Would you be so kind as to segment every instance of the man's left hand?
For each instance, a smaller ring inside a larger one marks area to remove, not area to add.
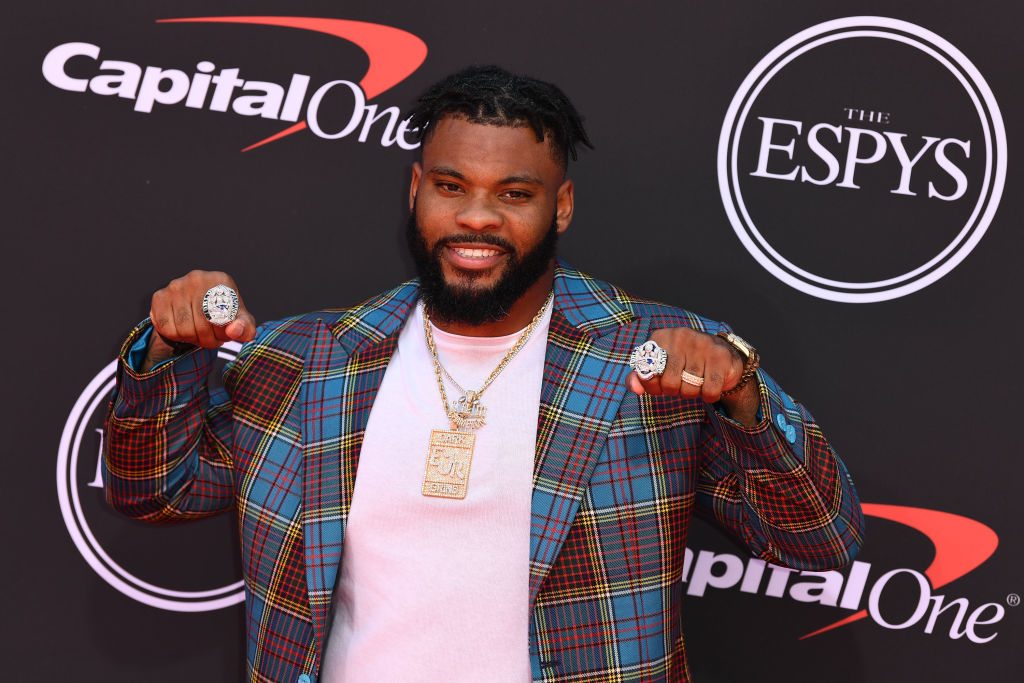
[[[759,398],[756,379],[752,379],[739,391],[724,397],[722,393],[736,386],[744,370],[744,360],[740,353],[722,338],[688,328],[656,329],[649,338],[667,351],[666,369],[662,375],[643,380],[634,372],[627,377],[628,389],[639,395],[646,393],[657,395],[679,396],[690,399],[701,399],[709,404],[720,401],[730,417],[747,426],[755,426]],[[705,380],[700,387],[682,380],[683,371]]]

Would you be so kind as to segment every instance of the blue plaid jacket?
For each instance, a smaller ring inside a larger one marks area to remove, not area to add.
[[[862,539],[863,519],[851,480],[808,412],[759,370],[763,423],[747,430],[699,401],[631,394],[625,386],[630,351],[659,327],[686,326],[714,333],[721,325],[676,308],[637,299],[559,263],[540,405],[532,496],[529,653],[534,681],[689,681],[681,622],[681,575],[690,520],[696,510],[714,517],[764,560],[801,569],[823,570],[848,564]],[[265,325],[224,373],[225,391],[209,393],[206,380],[216,353],[200,350],[182,356],[148,374],[136,375],[123,362],[108,425],[105,487],[113,506],[134,517],[155,522],[195,518],[237,508],[246,593],[247,663],[251,682],[315,681],[345,536],[346,524],[366,420],[402,327],[419,294],[413,281],[354,308],[316,313]],[[121,357],[149,326],[145,322],[127,340]]]

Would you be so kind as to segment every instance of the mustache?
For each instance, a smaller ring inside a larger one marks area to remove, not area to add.
[[[497,247],[509,252],[514,253],[515,249],[513,245],[503,238],[496,235],[486,234],[471,233],[463,235],[452,235],[441,238],[435,243],[433,250],[435,251],[452,244],[482,244]]]

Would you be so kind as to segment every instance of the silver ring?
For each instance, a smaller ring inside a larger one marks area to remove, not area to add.
[[[665,369],[667,361],[667,352],[655,342],[649,340],[638,346],[632,352],[629,364],[641,380],[648,380],[654,377],[662,375]]]
[[[202,303],[203,314],[210,323],[219,326],[225,326],[236,319],[239,308],[239,299],[237,294],[231,287],[221,284],[211,288],[205,293]]]
[[[686,383],[696,387],[702,386],[705,382],[705,378],[697,375],[695,375],[683,370],[681,373],[681,380]]]

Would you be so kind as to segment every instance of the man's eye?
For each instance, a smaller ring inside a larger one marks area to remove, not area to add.
[[[517,200],[522,200],[530,198],[531,194],[528,192],[520,190],[509,190],[504,193],[504,196],[510,199]]]
[[[459,191],[460,189],[458,185],[453,183],[447,182],[439,182],[435,184],[437,188],[444,192],[454,193]]]

